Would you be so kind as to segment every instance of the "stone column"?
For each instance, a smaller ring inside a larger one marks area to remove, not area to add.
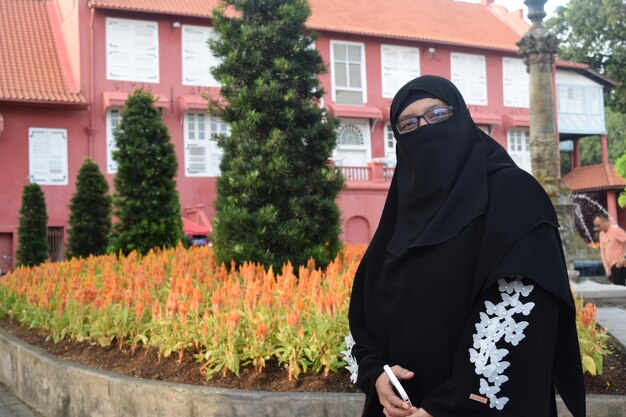
[[[569,191],[560,185],[559,176],[559,141],[555,127],[554,93],[552,72],[554,61],[554,56],[558,51],[558,41],[555,35],[547,30],[543,24],[543,19],[546,15],[544,8],[546,0],[524,0],[529,9],[528,16],[532,23],[530,28],[517,43],[519,48],[518,53],[523,59],[529,73],[530,89],[530,147],[532,170],[534,176],[544,188],[553,203],[559,219],[561,237],[568,267],[570,279],[578,276],[578,272],[574,270],[573,265],[576,249],[575,240],[582,241],[576,234],[574,216],[575,204],[569,195]]]
[[[558,177],[558,139],[556,135],[553,94],[552,75],[554,56],[558,51],[558,41],[555,35],[545,28],[542,21],[546,14],[544,10],[545,0],[524,0],[529,9],[528,17],[532,22],[531,27],[517,44],[519,48],[518,53],[523,59],[526,65],[530,80],[530,144],[532,167],[533,174],[542,185],[551,198],[556,197],[559,190]]]

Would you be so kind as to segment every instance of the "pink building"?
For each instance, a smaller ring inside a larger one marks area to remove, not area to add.
[[[213,34],[210,17],[217,0],[3,0],[0,4],[0,164],[4,172],[0,180],[5,197],[0,208],[0,270],[13,266],[22,186],[32,180],[42,185],[47,202],[53,259],[62,259],[70,199],[75,190],[75,176],[85,157],[94,158],[111,183],[117,169],[110,155],[116,144],[112,132],[120,117],[119,111],[131,91],[141,87],[155,94],[179,158],[178,186],[184,218],[206,226],[214,216],[215,182],[222,153],[211,138],[212,133],[228,132],[228,126],[205,112],[207,105],[201,94],[219,95],[219,85],[209,73],[210,66],[218,64],[205,43]],[[307,25],[321,35],[314,44],[328,65],[328,72],[319,76],[327,94],[323,104],[342,120],[338,132],[339,143],[332,156],[349,181],[339,200],[343,218],[343,239],[348,242],[368,242],[377,225],[395,163],[395,145],[389,122],[388,109],[394,94],[403,83],[421,74],[435,74],[449,78],[462,90],[475,121],[509,150],[519,164],[530,171],[528,143],[529,110],[528,77],[515,43],[528,28],[519,11],[510,12],[485,0],[480,5],[446,0],[401,1],[310,0],[313,13]]]

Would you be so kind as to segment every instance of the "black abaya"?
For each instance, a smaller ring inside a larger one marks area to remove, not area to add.
[[[399,115],[398,104],[413,90],[421,90],[440,98],[455,109],[455,115],[443,123],[419,128],[413,136],[398,135],[398,164],[378,228],[356,274],[350,304],[350,329],[355,342],[352,352],[358,366],[357,384],[367,395],[363,416],[383,416],[375,386],[384,364],[399,365],[415,373],[414,378],[402,382],[414,405],[422,407],[435,417],[508,415],[525,416],[555,416],[554,384],[575,417],[585,416],[584,389],[574,319],[574,308],[558,233],[558,223],[550,201],[536,181],[514,164],[498,144],[478,130],[472,121],[458,90],[446,79],[428,76],[418,78],[401,89],[391,107],[391,119],[394,123]],[[431,158],[431,152],[451,151],[447,158]],[[455,141],[464,143],[450,150]]]

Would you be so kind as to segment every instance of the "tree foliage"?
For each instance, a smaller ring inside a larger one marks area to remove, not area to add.
[[[35,266],[47,261],[49,257],[48,230],[48,217],[46,209],[45,197],[39,185],[35,183],[24,185],[22,196],[22,205],[20,209],[18,232],[18,237],[17,262],[18,266]]]
[[[621,83],[621,87],[607,95],[607,104],[618,112],[626,113],[626,47],[626,2],[622,0],[570,0],[566,6],[559,6],[556,10],[555,16],[547,21],[547,25],[557,36],[561,41],[559,57],[585,63],[599,72]]]
[[[118,171],[115,179],[114,214],[119,220],[114,224],[111,242],[111,250],[126,254],[134,250],[141,254],[146,254],[152,248],[174,246],[183,239],[181,213],[175,179],[177,168],[177,160],[167,127],[162,120],[161,111],[154,106],[154,98],[151,93],[139,89],[130,95],[125,106],[121,112],[122,119],[114,133],[118,150],[113,152],[113,156],[118,165]]]
[[[313,37],[304,26],[310,10],[305,0],[225,0],[214,12],[214,27],[218,37],[210,42],[211,49],[223,62],[213,70],[214,77],[222,83],[221,94],[227,104],[212,100],[209,110],[231,125],[230,135],[218,136],[217,141],[224,152],[221,164],[221,176],[217,181],[216,217],[213,225],[216,256],[227,263],[233,260],[238,264],[252,260],[278,268],[288,260],[297,265],[303,265],[311,256],[322,266],[329,264],[340,248],[339,210],[335,201],[344,181],[339,173],[328,165],[328,160],[336,144],[336,120],[319,106],[324,93],[319,87],[318,74],[326,69],[319,54],[312,46]],[[225,12],[226,8],[237,10],[235,15]]]
[[[78,172],[75,192],[70,203],[68,242],[68,257],[86,257],[90,255],[97,255],[104,254],[107,249],[111,227],[111,198],[108,194],[109,187],[97,164],[90,159],[86,159]]]

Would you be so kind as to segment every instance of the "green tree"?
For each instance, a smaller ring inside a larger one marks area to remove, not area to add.
[[[114,214],[119,220],[114,224],[111,242],[111,250],[127,254],[134,250],[141,254],[146,254],[152,248],[174,246],[183,239],[180,207],[175,180],[177,168],[177,160],[167,127],[162,120],[160,110],[154,106],[154,98],[151,93],[139,89],[130,95],[125,106],[121,112],[122,119],[114,132],[117,148],[113,156],[119,167],[115,179]]]
[[[211,49],[223,62],[213,70],[214,77],[222,83],[221,94],[226,101],[224,105],[215,100],[210,101],[210,111],[231,125],[231,134],[217,137],[218,144],[224,150],[220,177],[217,182],[216,217],[213,225],[215,248],[217,258],[227,263],[233,260],[239,264],[249,260],[280,268],[288,259],[295,265],[302,265],[312,256],[320,266],[328,265],[340,248],[340,213],[335,200],[344,183],[341,175],[327,163],[336,143],[336,120],[318,105],[324,93],[319,86],[318,74],[326,70],[319,53],[312,47],[313,37],[304,26],[311,10],[305,0],[224,0],[213,14],[215,32],[220,35],[210,42]],[[225,12],[226,8],[237,10],[236,16]]]
[[[105,253],[107,248],[111,229],[111,198],[108,194],[109,187],[97,164],[90,159],[86,159],[78,172],[75,192],[70,203],[69,229],[68,236],[68,257],[86,257],[90,255],[100,255]]]
[[[45,197],[39,185],[35,183],[24,185],[22,197],[22,205],[20,209],[18,232],[18,237],[17,262],[18,266],[35,266],[47,261],[49,257],[48,232],[48,217],[46,209]]]
[[[555,16],[547,21],[547,25],[557,36],[561,42],[559,57],[585,63],[599,72],[621,83],[620,88],[608,94],[607,104],[618,112],[626,113],[626,47],[626,3],[622,0],[570,0],[566,6],[559,6],[556,10]]]

